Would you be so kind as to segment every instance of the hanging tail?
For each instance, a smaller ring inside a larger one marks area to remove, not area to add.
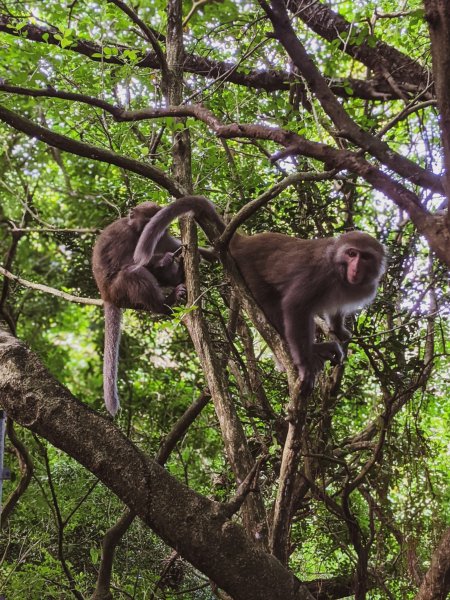
[[[139,266],[144,266],[149,263],[155,251],[156,246],[166,230],[172,222],[178,217],[184,214],[193,213],[196,219],[203,228],[202,221],[205,218],[211,221],[218,227],[220,231],[224,231],[224,224],[220,216],[212,203],[202,196],[186,196],[178,199],[169,205],[161,209],[150,221],[144,229],[140,237],[134,253],[134,261]]]
[[[121,309],[106,301],[104,304],[105,328],[104,353],[103,374],[103,380],[104,398],[106,407],[112,416],[115,416],[119,408],[119,401],[117,387],[117,378],[118,364],[119,346],[121,334],[121,325],[122,313]]]

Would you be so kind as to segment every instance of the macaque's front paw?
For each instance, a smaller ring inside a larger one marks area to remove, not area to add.
[[[333,365],[337,365],[342,363],[344,356],[341,346],[336,342],[325,342],[313,344],[313,352],[308,361],[297,366],[301,383],[301,393],[308,397],[313,391],[317,375],[322,371],[327,360]]]
[[[183,303],[186,301],[187,297],[187,290],[185,285],[183,284],[179,284],[175,289],[175,294],[176,302],[179,303]]]
[[[162,268],[166,268],[172,265],[175,259],[175,255],[171,252],[166,252],[160,261],[159,265],[158,266]]]

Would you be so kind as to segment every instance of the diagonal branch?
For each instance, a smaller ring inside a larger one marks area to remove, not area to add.
[[[32,121],[0,105],[0,120],[31,137],[35,137],[49,145],[77,155],[112,164],[150,179],[177,197],[184,195],[184,190],[161,170],[153,166],[93,145],[73,139],[36,124]]]
[[[0,334],[0,396],[3,407],[16,422],[43,437],[79,462],[95,475],[169,545],[178,550],[180,554],[236,600],[260,600],[265,597],[274,600],[312,600],[312,596],[296,577],[272,556],[257,547],[238,523],[228,519],[222,513],[220,505],[185,486],[142,452],[107,418],[88,408],[52,377],[35,355],[14,337],[2,330]]]
[[[445,531],[439,543],[432,556],[430,567],[423,580],[418,593],[414,600],[445,600],[450,592],[450,526]]]
[[[419,233],[425,236],[431,248],[442,261],[450,266],[450,231],[439,215],[435,216],[429,213],[421,206],[418,196],[356,153],[346,150],[333,148],[324,144],[310,141],[295,133],[285,130],[262,125],[236,124],[224,125],[208,110],[200,105],[126,111],[109,105],[109,111],[120,121],[158,118],[164,116],[192,116],[204,122],[215,132],[218,137],[231,139],[242,138],[268,140],[284,146],[289,154],[301,154],[321,161],[329,167],[339,169],[347,169],[362,177],[376,189],[385,194],[401,209],[407,212]],[[113,164],[148,178],[159,184],[177,198],[186,194],[185,190],[162,171],[152,166],[98,147],[72,139],[35,124],[30,120],[0,105],[0,119],[32,137],[36,137],[48,144],[81,156]],[[102,107],[106,110],[108,106],[106,102]]]
[[[296,473],[297,473],[301,458],[302,438],[307,412],[308,396],[300,393],[299,383],[291,391],[288,409],[288,431],[283,450],[277,494],[274,507],[270,540],[270,550],[284,564],[288,564],[289,552],[290,531],[294,510]]]
[[[450,36],[450,8],[449,3],[441,0],[425,0],[426,15],[429,27],[430,34],[433,65],[433,71],[435,82],[436,93],[440,116],[440,125],[445,167],[445,185],[447,196],[450,200],[450,97],[449,74]],[[447,214],[447,221],[450,226],[450,214]]]
[[[253,69],[249,71],[238,70],[236,63],[216,60],[192,54],[186,54],[183,64],[184,70],[210,79],[221,78],[229,82],[249,88],[261,89],[266,91],[289,90],[291,86],[296,80],[293,74],[286,71],[276,70],[263,70]],[[382,101],[399,98],[399,95],[385,81],[377,79],[363,80],[348,78],[339,81],[332,77],[329,82],[331,88],[336,94],[345,98],[349,96],[348,87],[352,88],[352,97]],[[53,46],[61,47],[61,40],[55,37],[60,32],[55,28],[42,27],[31,23],[23,25],[19,19],[5,14],[0,14],[0,31],[12,36],[21,37],[25,36],[28,40]],[[95,62],[100,62],[104,64],[121,65],[133,63],[129,56],[130,48],[120,44],[111,44],[117,51],[117,55],[104,55],[103,46],[89,40],[73,38],[73,43],[63,50],[74,52],[85,56]],[[134,47],[132,51],[137,58],[136,67],[157,69],[161,66],[158,57],[154,52],[145,53]],[[413,93],[421,93],[423,90],[417,86],[417,78],[413,78],[409,82],[398,86],[402,91],[402,95]],[[15,27],[20,23],[21,27]]]
[[[340,40],[340,49],[377,73],[384,67],[394,79],[397,85],[401,85],[405,82],[426,89],[431,81],[431,74],[427,68],[395,48],[378,39],[365,40],[361,41],[361,30],[352,23],[348,22],[339,14],[330,9],[328,5],[316,0],[289,0],[288,9],[299,18],[313,31],[330,42]],[[357,44],[352,43],[352,39],[358,40]]]
[[[150,43],[159,62],[163,77],[166,77],[168,68],[165,56],[152,29],[142,20],[134,10],[121,0],[107,0],[116,6],[126,14],[141,30],[144,34],[146,38]]]
[[[26,491],[31,480],[34,470],[34,464],[26,446],[18,437],[15,431],[13,421],[7,418],[7,431],[8,437],[15,451],[19,465],[20,471],[20,479],[16,487],[7,499],[1,511],[0,518],[0,530],[4,529],[17,504]]]
[[[25,287],[56,296],[72,302],[82,304],[102,306],[104,302],[100,299],[88,298],[77,296],[62,291],[42,284],[34,283],[17,276],[0,266],[0,274],[9,279],[16,282]]]
[[[300,172],[287,176],[262,194],[257,198],[247,203],[243,207],[232,219],[227,225],[217,243],[217,248],[222,251],[229,243],[236,230],[258,210],[282,192],[286,188],[302,181],[320,181],[333,178],[336,174],[336,170],[316,173],[312,172]]]
[[[102,100],[81,94],[54,90],[36,90],[0,83],[0,90],[32,96],[45,96],[78,101],[101,108],[109,113],[118,121],[134,121],[158,118],[167,116],[182,117],[190,116],[202,121],[221,138],[243,138],[271,140],[287,148],[290,154],[303,154],[326,163],[330,163],[337,168],[346,168],[360,175],[381,191],[393,199],[401,209],[406,210],[420,231],[420,221],[428,213],[421,207],[418,197],[356,154],[347,150],[338,150],[324,144],[310,141],[299,135],[286,130],[260,125],[235,124],[223,125],[211,111],[200,105],[172,106],[165,108],[153,108],[128,111]],[[93,150],[102,150],[106,158],[111,154],[121,161],[119,165],[127,168],[123,161],[130,161],[139,165],[139,171],[135,166],[129,170],[142,174],[142,168],[147,167],[159,177],[165,176],[163,172],[156,168],[115,154],[71,139],[34,124],[27,119],[0,106],[0,119],[33,136],[36,130],[40,133],[42,141],[87,157]],[[76,143],[73,150],[61,144]],[[84,154],[75,150],[80,146],[84,149]],[[52,136],[58,136],[59,144],[58,146]],[[158,182],[153,176],[147,174],[148,170],[145,175]],[[180,194],[176,192],[174,196],[178,198]],[[278,158],[278,153],[272,159]],[[162,185],[168,189],[167,185]]]
[[[338,129],[337,135],[349,140],[379,160],[395,172],[408,179],[413,183],[433,190],[438,193],[443,193],[443,185],[440,177],[425,169],[390,148],[389,145],[364,130],[350,118],[329,87],[326,81],[306,51],[296,34],[290,22],[286,8],[283,0],[272,0],[272,6],[268,6],[265,0],[260,0],[260,4],[265,11],[272,23],[276,37],[280,42],[293,62],[305,79],[326,113]]]
[[[159,464],[164,465],[173,449],[187,431],[190,426],[208,403],[211,399],[211,395],[207,389],[204,389],[197,399],[190,405],[173,426],[171,430],[162,442],[157,454],[156,460]]]
[[[97,578],[95,590],[92,596],[91,600],[104,600],[111,596],[110,588],[112,571],[116,548],[132,523],[136,515],[133,511],[126,509],[118,520],[105,534],[102,541],[102,555]],[[210,396],[207,391],[203,391],[202,393],[185,412],[175,424],[161,445],[156,458],[157,463],[163,466],[170,455],[173,449],[202,410],[210,399]]]

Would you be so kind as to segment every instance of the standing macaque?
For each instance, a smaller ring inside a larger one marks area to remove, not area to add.
[[[132,209],[128,217],[118,219],[104,229],[98,238],[93,250],[92,263],[94,277],[104,303],[105,327],[104,360],[103,371],[105,404],[110,414],[115,415],[119,407],[117,387],[117,373],[119,346],[121,331],[121,313],[123,308],[143,309],[153,313],[168,315],[172,312],[170,307],[185,298],[184,274],[183,259],[179,254],[181,250],[181,242],[164,231],[160,233],[151,258],[137,267],[133,260],[133,256],[139,237],[151,218],[162,208],[152,202],[145,202]],[[161,286],[169,286],[175,288],[168,296],[164,296]],[[208,256],[208,250],[201,250]]]
[[[351,335],[344,325],[346,315],[374,300],[379,281],[385,270],[386,256],[384,246],[368,234],[354,230],[334,238],[304,240],[277,233],[264,233],[248,236],[236,233],[231,240],[229,250],[254,298],[270,322],[286,342],[302,382],[302,392],[307,395],[312,391],[317,373],[322,369],[326,360],[336,364],[342,360],[343,354],[340,344],[336,342],[314,343],[314,316],[319,314],[325,317],[334,335],[341,341],[347,341]],[[213,222],[222,233],[225,225],[213,205],[203,196],[186,196],[175,201],[158,212],[145,227],[134,253],[134,260],[139,267],[148,264],[158,251],[158,245],[170,223],[178,216],[191,212],[202,227],[206,220]]]

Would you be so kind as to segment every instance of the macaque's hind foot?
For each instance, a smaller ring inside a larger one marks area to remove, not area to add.
[[[180,284],[175,287],[165,299],[164,303],[166,307],[170,307],[181,304],[185,304],[187,297],[187,292],[186,288],[184,284]],[[168,308],[168,314],[172,314],[170,308]]]
[[[301,382],[301,386],[300,391],[302,396],[306,397],[310,396],[314,388],[316,377],[318,371],[315,367],[310,367],[298,366],[299,377]],[[321,366],[323,367],[323,362],[321,362]]]
[[[336,342],[313,343],[313,354],[309,366],[299,366],[298,369],[301,382],[301,394],[304,396],[309,396],[312,392],[314,388],[317,375],[323,370],[325,362],[328,360],[334,366],[341,364],[344,358],[344,354],[340,345]]]
[[[319,370],[321,370],[326,360],[329,360],[331,364],[335,366],[342,363],[344,358],[344,353],[339,343],[334,341],[330,342],[317,343],[313,345],[313,351],[317,358],[319,358],[322,363],[322,365]]]

